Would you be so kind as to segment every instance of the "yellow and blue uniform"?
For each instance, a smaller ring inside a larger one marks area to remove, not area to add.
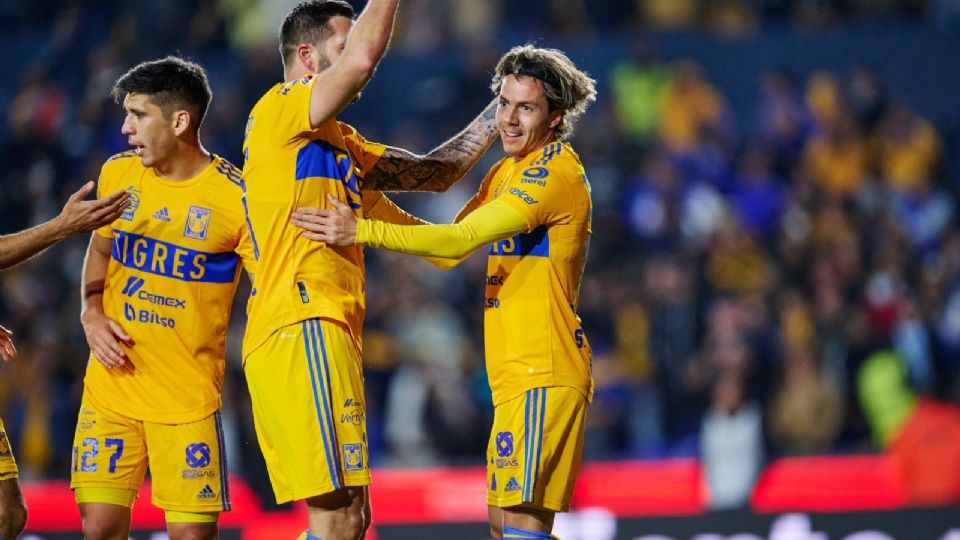
[[[0,481],[18,478],[18,469],[15,461],[10,443],[6,433],[2,419],[0,419]]]
[[[83,493],[85,488],[112,488],[135,491],[141,483],[148,463],[152,474],[155,505],[173,512],[206,512],[230,509],[220,412],[226,336],[232,302],[242,266],[253,264],[253,250],[245,222],[240,171],[216,155],[200,174],[183,182],[161,179],[131,151],[113,156],[102,168],[98,189],[100,195],[124,188],[134,201],[118,220],[94,233],[112,241],[111,257],[107,269],[103,295],[104,315],[120,324],[134,343],[125,349],[129,366],[107,370],[91,353],[84,382],[84,394],[75,437],[72,482],[81,502],[96,502]]]
[[[591,226],[591,202],[589,186],[581,161],[568,144],[555,142],[517,159],[509,157],[494,165],[475,196],[458,216],[457,224],[403,227],[366,220],[358,222],[357,243],[425,256],[458,257],[467,249],[492,241],[489,249],[484,306],[486,364],[495,406],[495,421],[488,448],[489,505],[504,507],[527,504],[563,511],[568,507],[580,461],[586,405],[592,397],[591,352],[576,312]]]
[[[316,77],[312,76],[275,85],[259,100],[250,113],[245,133],[243,174],[249,226],[256,246],[257,282],[248,304],[248,319],[244,343],[244,367],[251,396],[258,437],[278,502],[307,498],[348,486],[369,485],[360,333],[364,314],[365,279],[361,246],[330,246],[303,238],[291,220],[291,212],[300,207],[329,207],[328,194],[351,206],[357,215],[384,199],[380,195],[360,197],[360,178],[382,156],[385,146],[367,142],[350,127],[332,119],[313,129],[308,109]]]

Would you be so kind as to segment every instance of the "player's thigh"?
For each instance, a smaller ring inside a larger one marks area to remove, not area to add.
[[[147,467],[147,456],[145,436],[142,422],[95,406],[85,392],[81,405],[73,443],[71,473],[71,487],[75,490],[82,488],[105,488],[136,493],[142,483]],[[116,497],[109,500],[86,499],[77,502],[99,502],[117,504]],[[132,507],[133,496],[127,497]]]
[[[152,496],[153,504],[167,511],[193,513],[215,513],[230,509],[229,488],[227,474],[226,453],[220,412],[218,411],[202,420],[180,424],[165,424],[145,423],[153,491]]]
[[[336,491],[344,487],[368,485],[370,477],[367,459],[365,405],[363,399],[363,378],[359,352],[348,330],[342,325],[328,320],[312,319],[280,329],[264,344],[246,358],[245,369],[253,407],[258,437],[278,501],[304,499]]]
[[[506,508],[521,506],[552,511],[568,511],[581,460],[586,408],[586,398],[575,389],[567,387],[534,388],[513,399],[496,406],[494,422],[488,446],[488,505]]]
[[[0,419],[0,481],[18,479],[18,469],[15,460],[10,442],[6,433],[2,419]]]
[[[131,507],[134,499],[123,495],[129,491],[109,488],[86,487],[88,488],[78,488],[78,501],[84,498],[91,499],[115,499],[116,503],[98,502],[79,502],[78,506],[81,513],[83,537],[87,540],[127,540],[131,526]]]

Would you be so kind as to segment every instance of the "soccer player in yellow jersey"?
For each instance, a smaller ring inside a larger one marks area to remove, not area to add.
[[[247,232],[240,171],[202,147],[198,131],[212,96],[203,67],[174,56],[137,65],[116,81],[112,96],[122,103],[126,114],[122,129],[133,149],[111,157],[102,167],[99,190],[125,189],[134,201],[113,225],[96,230],[89,245],[82,275],[83,327],[91,351],[74,439],[71,481],[83,521],[83,534],[88,540],[127,539],[130,528],[131,509],[148,466],[152,474],[153,503],[166,511],[167,530],[172,539],[215,539],[219,512],[230,509],[225,450],[220,412],[227,324],[241,265],[253,261],[253,247]]]
[[[75,233],[89,231],[107,225],[117,219],[131,202],[125,191],[119,190],[98,200],[89,201],[83,200],[94,188],[94,182],[88,182],[70,197],[61,214],[51,220],[24,231],[0,237],[0,270],[6,269],[27,259]],[[0,539],[16,539],[25,526],[27,513],[19,483],[17,466],[3,423],[0,418]],[[16,357],[16,351],[12,339],[12,332],[0,325],[0,359],[8,363]]]
[[[443,190],[463,175],[492,143],[496,135],[493,104],[458,135],[424,156],[366,141],[352,127],[336,121],[336,115],[357,96],[388,47],[398,0],[370,0],[354,24],[354,10],[344,0],[314,0],[301,3],[288,14],[279,31],[285,81],[267,91],[250,113],[244,141],[244,176],[250,226],[257,253],[257,282],[250,299],[244,347],[244,366],[259,440],[278,502],[305,500],[309,510],[309,524],[301,539],[350,540],[362,538],[371,518],[367,487],[370,477],[365,428],[360,334],[364,312],[364,274],[362,248],[327,246],[304,239],[289,218],[300,207],[328,206],[328,195],[348,206],[357,216],[370,215],[389,222],[417,223],[375,190]]]
[[[500,95],[496,119],[506,157],[489,171],[476,196],[467,203],[452,225],[402,225],[360,219],[342,202],[331,200],[334,209],[301,209],[293,215],[293,222],[306,230],[305,237],[335,245],[364,245],[424,256],[449,258],[451,266],[477,248],[490,243],[484,307],[486,364],[495,406],[494,424],[488,446],[488,501],[491,530],[495,538],[550,538],[555,512],[568,510],[581,459],[585,411],[592,394],[589,346],[576,313],[579,289],[591,227],[591,199],[584,167],[568,142],[574,121],[595,98],[595,83],[559,51],[525,46],[511,49],[497,64],[492,87]]]

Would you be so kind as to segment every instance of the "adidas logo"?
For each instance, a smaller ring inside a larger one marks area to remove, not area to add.
[[[163,208],[159,210],[152,215],[152,218],[158,220],[166,222],[170,222],[171,221],[167,207],[163,207]]]
[[[208,484],[198,493],[197,498],[200,499],[213,499],[217,497],[216,493],[212,489]]]
[[[504,492],[508,493],[510,492],[519,491],[522,489],[515,477],[511,477],[504,488]]]

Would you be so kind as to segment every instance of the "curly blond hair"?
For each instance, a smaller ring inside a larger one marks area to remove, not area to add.
[[[551,111],[559,110],[563,111],[563,118],[557,129],[557,140],[566,140],[572,135],[574,123],[596,99],[596,81],[577,68],[564,53],[556,49],[540,48],[528,44],[513,48],[501,57],[495,69],[491,85],[491,89],[495,94],[499,94],[503,80],[510,75],[532,77],[541,80],[544,94]]]

